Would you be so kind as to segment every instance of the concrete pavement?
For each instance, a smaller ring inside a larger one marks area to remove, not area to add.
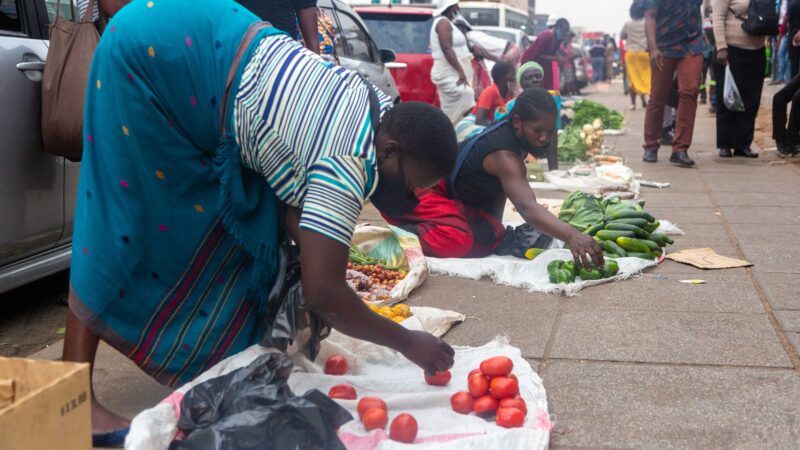
[[[663,147],[658,164],[641,163],[643,111],[626,112],[628,134],[615,139],[618,152],[647,179],[672,183],[669,189],[642,188],[647,210],[678,224],[688,235],[676,237],[672,250],[709,245],[724,255],[746,259],[756,264],[752,267],[708,272],[668,261],[637,279],[588,288],[575,298],[530,293],[481,281],[432,277],[408,299],[408,304],[442,307],[465,313],[470,319],[454,328],[445,338],[455,345],[480,345],[498,335],[505,335],[529,359],[544,381],[556,426],[550,442],[557,448],[800,448],[800,298],[799,267],[792,260],[800,251],[800,164],[769,165],[779,159],[773,150],[756,160],[717,158],[714,146],[715,121],[701,106],[698,115],[692,155],[699,165],[693,169],[677,168],[667,162],[670,150]],[[100,397],[113,409],[130,416],[161,399],[169,391],[153,382],[117,353],[105,346],[98,357],[95,381]],[[595,92],[589,97],[616,109],[625,109],[628,101],[617,84],[607,92]],[[60,346],[56,344],[35,356],[45,358],[60,357]],[[705,285],[679,284],[678,279],[705,278]],[[362,218],[374,222],[380,221],[375,211],[368,208]]]

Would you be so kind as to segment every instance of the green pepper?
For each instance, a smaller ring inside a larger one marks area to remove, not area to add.
[[[588,280],[598,280],[602,278],[602,274],[600,270],[596,268],[588,271],[583,268],[579,269],[579,275],[581,279],[585,281]]]
[[[558,284],[565,284],[569,283],[574,282],[574,276],[568,270],[564,269],[556,269],[556,279]]]
[[[572,276],[574,278],[575,274],[577,273],[576,268],[574,261],[567,261],[562,264],[561,268],[568,271]]]
[[[614,259],[606,258],[605,261],[604,266],[601,271],[603,278],[607,278],[615,275],[618,273],[619,269],[618,263]]]
[[[550,262],[547,266],[547,271],[552,274],[553,271],[560,268],[564,261],[560,260],[555,260]]]

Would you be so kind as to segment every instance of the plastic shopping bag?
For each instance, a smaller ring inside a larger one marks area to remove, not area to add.
[[[724,91],[723,98],[725,107],[732,111],[741,112],[745,111],[745,107],[732,73],[730,69],[730,65],[727,65],[725,70]]]

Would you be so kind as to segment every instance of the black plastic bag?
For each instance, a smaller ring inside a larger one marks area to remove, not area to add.
[[[279,249],[279,267],[277,276],[269,295],[265,317],[265,332],[261,340],[260,345],[285,351],[295,339],[302,341],[301,352],[313,362],[320,350],[320,342],[330,334],[330,327],[320,318],[306,307],[301,281],[301,274],[299,252],[299,247],[290,244],[286,238]]]
[[[501,256],[509,255],[520,258],[525,258],[525,252],[530,248],[546,248],[552,241],[552,237],[548,236],[526,224],[515,227],[507,226],[505,234],[501,243],[495,250],[494,253]]]
[[[337,450],[345,448],[338,438],[336,431],[340,426],[352,420],[350,413],[318,390],[312,390],[301,396],[295,396],[286,383],[294,365],[286,354],[270,353],[260,357],[248,366],[202,383],[188,391],[184,397],[178,427],[189,435],[185,439],[172,442],[170,450],[324,449]]]

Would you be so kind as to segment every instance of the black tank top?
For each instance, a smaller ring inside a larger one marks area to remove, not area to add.
[[[502,213],[506,197],[499,178],[486,172],[483,167],[483,160],[490,154],[499,150],[507,150],[518,154],[524,159],[527,153],[515,135],[512,124],[508,122],[483,137],[476,143],[467,156],[453,184],[453,188],[457,194],[457,198],[466,205],[478,208],[499,217]],[[470,141],[468,140],[459,144],[459,152]]]

